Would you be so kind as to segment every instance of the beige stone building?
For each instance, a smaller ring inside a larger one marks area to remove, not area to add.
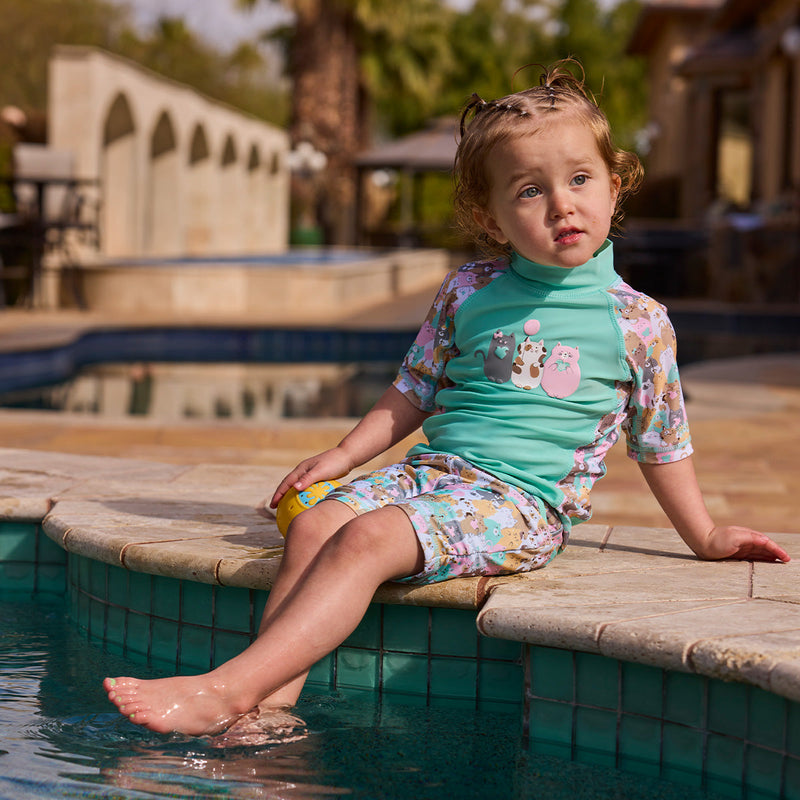
[[[283,252],[288,244],[289,193],[288,136],[283,130],[206,97],[188,87],[166,79],[124,59],[94,48],[58,46],[51,57],[48,95],[49,147],[74,154],[76,176],[98,182],[100,251],[103,256],[161,256]]]
[[[725,207],[771,214],[780,213],[800,187],[800,0],[646,0],[629,46],[630,52],[646,57],[650,94],[648,174],[652,192],[659,186],[673,197],[675,215],[690,223],[704,219],[711,208]]]
[[[647,130],[647,177],[639,214],[669,219],[675,230],[703,231],[709,242],[704,275],[691,277],[704,296],[725,300],[765,302],[800,302],[800,43],[800,0],[646,0],[629,44],[629,52],[646,58],[650,95],[650,120]]]

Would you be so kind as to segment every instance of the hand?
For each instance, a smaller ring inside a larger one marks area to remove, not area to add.
[[[704,541],[698,543],[695,551],[699,558],[711,560],[730,559],[771,562],[775,561],[788,562],[791,558],[782,548],[765,535],[747,528],[736,526],[715,527],[709,532]]]
[[[314,483],[319,481],[342,477],[352,470],[355,466],[348,455],[342,448],[337,446],[300,462],[282,481],[277,488],[269,503],[270,508],[276,508],[281,498],[291,488],[302,491]]]

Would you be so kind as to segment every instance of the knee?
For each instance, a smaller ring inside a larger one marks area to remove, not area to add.
[[[325,544],[338,530],[348,518],[347,513],[344,518],[340,520],[341,512],[340,508],[329,509],[323,508],[324,504],[320,503],[296,516],[290,523],[286,535],[285,549],[287,552],[306,553],[310,555],[316,555]]]

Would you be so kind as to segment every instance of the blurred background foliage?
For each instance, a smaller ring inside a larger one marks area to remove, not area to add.
[[[585,69],[587,82],[608,115],[619,144],[630,149],[647,116],[644,65],[625,52],[640,4],[639,0],[347,0],[211,0],[229,3],[244,14],[257,5],[271,4],[292,12],[293,23],[264,31],[254,29],[251,37],[224,51],[188,27],[182,18],[163,16],[150,29],[140,29],[123,0],[0,0],[0,46],[5,55],[0,78],[0,106],[19,106],[28,116],[27,140],[45,141],[48,56],[56,44],[99,46],[288,130],[294,143],[305,140],[327,155],[328,163],[321,180],[328,209],[320,221],[327,243],[346,243],[354,226],[355,156],[374,143],[418,130],[437,117],[457,115],[473,91],[488,100],[538,82],[540,70],[531,64],[544,65],[568,56],[577,56]],[[418,211],[442,219],[450,205],[448,181],[429,180]],[[0,128],[0,161],[14,136],[20,133]]]
[[[642,66],[624,52],[640,4],[638,0],[624,0],[612,6],[592,0],[481,0],[458,8],[438,0],[326,0],[330,3],[350,8],[357,39],[361,88],[368,98],[370,124],[387,137],[419,129],[432,117],[456,113],[474,90],[488,99],[537,81],[537,69],[528,69],[513,77],[519,68],[532,63],[545,64],[570,54],[578,57],[622,144],[631,145],[635,131],[643,124],[645,95]],[[267,69],[262,42],[271,41],[289,53],[294,33],[292,26],[266,31],[254,31],[253,38],[224,53],[189,29],[180,18],[162,17],[151,30],[137,31],[126,5],[102,0],[0,0],[0,45],[5,56],[0,78],[0,103],[43,112],[46,105],[47,58],[56,43],[99,46],[276,124],[286,124],[289,116],[289,84],[275,80],[274,71]],[[291,8],[310,4],[301,0],[286,0],[280,4]],[[245,14],[246,6],[278,0],[239,0]]]

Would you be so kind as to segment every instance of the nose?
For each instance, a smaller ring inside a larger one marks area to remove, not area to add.
[[[564,189],[556,189],[551,193],[550,202],[550,215],[552,219],[560,219],[565,217],[574,211],[574,205],[569,191]]]

